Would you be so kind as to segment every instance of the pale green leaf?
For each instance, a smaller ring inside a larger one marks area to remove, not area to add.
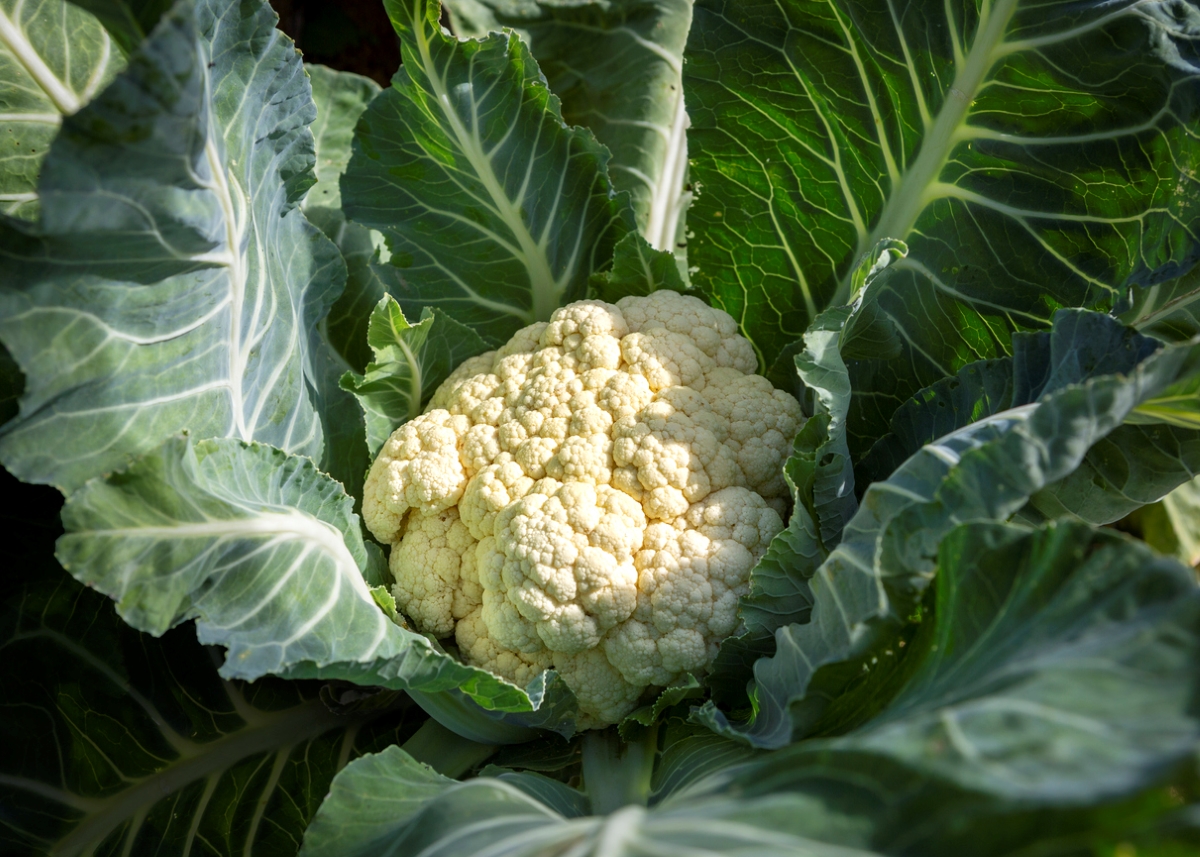
[[[68,0],[73,4],[94,14],[126,53],[131,53],[138,47],[172,5],[172,0]]]
[[[376,97],[360,121],[353,154],[341,186],[345,211],[352,220],[382,232],[390,255],[379,273],[408,316],[416,319],[425,306],[438,309],[492,341],[506,341],[519,327],[548,318],[556,307],[585,297],[589,275],[611,264],[613,245],[632,226],[625,198],[613,198],[605,168],[607,152],[588,131],[564,126],[558,105],[525,45],[513,34],[495,34],[478,41],[460,42],[439,29],[437,3],[424,0],[388,0],[386,6],[401,40],[403,63],[391,87]]]
[[[260,444],[246,444],[234,439],[172,439],[119,474],[92,481],[70,497],[62,515],[67,534],[59,541],[59,560],[76,578],[115,598],[120,615],[135,627],[157,635],[181,621],[194,617],[200,641],[227,647],[222,676],[249,679],[269,674],[297,677],[341,678],[364,684],[438,692],[458,687],[486,708],[530,711],[538,706],[525,692],[483,670],[462,665],[440,651],[430,640],[394,623],[378,606],[367,585],[383,579],[383,559],[377,548],[364,542],[351,497],[310,461]]]
[[[75,114],[111,80],[123,64],[121,53],[96,18],[64,0],[3,0],[0,4],[0,212],[33,221],[38,215],[37,182],[40,166],[65,116]]]
[[[191,626],[173,629],[159,640],[132,630],[115,615],[110,600],[73,582],[53,560],[53,540],[59,531],[56,506],[40,502],[47,489],[22,486],[8,495],[21,503],[21,520],[5,520],[5,535],[18,540],[13,558],[26,582],[8,591],[0,618],[0,679],[6,691],[0,705],[0,738],[7,750],[0,759],[0,800],[6,808],[0,830],[0,851],[13,855],[154,854],[171,857],[202,853],[257,855],[295,854],[302,831],[326,793],[333,775],[349,760],[402,739],[407,715],[403,701],[339,714],[326,707],[314,685],[267,680],[250,684],[219,679],[211,652],[199,645]]]
[[[177,5],[109,87],[65,123],[40,176],[41,220],[35,226],[0,225],[0,335],[27,378],[19,418],[4,425],[0,458],[19,477],[72,489],[186,428],[194,437],[233,436],[320,458],[325,445],[318,406],[333,408],[338,392],[329,350],[316,326],[342,288],[345,269],[332,243],[306,221],[296,204],[312,182],[313,142],[307,127],[314,113],[302,64],[291,42],[274,30],[275,15],[265,3]]]

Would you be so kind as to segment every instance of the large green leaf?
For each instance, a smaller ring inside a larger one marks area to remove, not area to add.
[[[400,708],[362,704],[339,715],[318,698],[318,687],[309,683],[221,681],[210,653],[198,644],[191,627],[174,629],[158,640],[132,630],[115,615],[110,600],[71,581],[52,558],[61,497],[51,489],[22,486],[3,473],[5,493],[15,504],[4,513],[3,531],[12,549],[0,620],[0,681],[6,689],[0,707],[0,735],[6,749],[0,762],[0,852],[27,855],[209,854],[294,855],[303,829],[327,791],[331,778],[347,761],[404,738],[419,720]]]
[[[402,423],[417,416],[439,386],[460,363],[487,350],[488,346],[473,330],[455,321],[438,310],[426,310],[416,325],[409,325],[396,301],[387,295],[380,302],[370,317],[368,340],[375,357],[362,376],[350,373],[343,380],[344,387],[356,395],[365,415],[368,447],[372,456],[376,455],[393,431]]]
[[[1110,532],[1067,523],[1035,531],[998,523],[959,526],[941,544],[936,592],[919,632],[907,642],[901,688],[868,681],[831,713],[863,724],[843,737],[805,741],[717,775],[707,784],[711,790],[761,798],[790,790],[815,802],[827,819],[851,811],[870,835],[846,844],[867,844],[887,853],[954,854],[1008,854],[1071,830],[1085,840],[1102,832],[1105,818],[1121,822],[1121,809],[1105,801],[1124,801],[1186,772],[1200,729],[1194,702],[1200,677],[1194,667],[1200,641],[1200,597],[1186,569]],[[1056,853],[1089,853],[1074,842]]]
[[[1132,305],[1121,317],[1125,323],[1167,342],[1181,342],[1200,334],[1200,269],[1198,265],[1186,274],[1173,280],[1134,291]]]
[[[40,175],[41,221],[34,226],[0,226],[0,335],[27,378],[19,418],[4,425],[0,458],[19,478],[74,488],[186,428],[195,436],[230,436],[270,443],[291,452],[320,457],[323,447],[321,420],[310,395],[332,408],[339,393],[317,325],[342,287],[345,269],[332,244],[295,207],[313,180],[312,103],[302,65],[293,45],[274,29],[275,16],[265,2],[230,4],[213,1],[177,5],[111,86],[64,124]]]
[[[128,470],[90,483],[70,497],[62,515],[67,532],[58,545],[59,560],[78,579],[113,597],[123,618],[138,629],[159,635],[182,620],[196,617],[199,640],[228,648],[222,676],[249,679],[267,675],[347,679],[358,683],[435,692],[459,688],[486,708],[523,712],[537,707],[544,684],[533,690],[536,698],[483,670],[463,665],[441,652],[430,640],[392,622],[376,604],[367,586],[384,583],[387,574],[381,554],[373,544],[364,543],[352,499],[308,459],[265,446],[228,439],[192,440],[173,439],[137,460]]]
[[[343,206],[349,218],[384,233],[391,256],[380,272],[409,318],[417,318],[425,306],[437,308],[491,340],[504,341],[521,326],[548,318],[558,305],[585,297],[589,274],[610,264],[614,243],[630,228],[627,203],[613,196],[605,170],[607,152],[588,131],[564,126],[559,107],[524,43],[510,32],[461,43],[439,29],[437,3],[426,0],[388,0],[386,5],[401,40],[403,64],[391,87],[376,97],[360,121],[350,164],[342,181]]]
[[[341,481],[351,495],[360,498],[365,474],[370,462],[364,440],[364,426],[356,400],[340,388],[340,379],[348,370],[365,368],[369,353],[365,335],[371,310],[384,294],[384,288],[370,266],[378,234],[347,221],[341,209],[339,182],[349,160],[354,125],[380,87],[365,77],[316,65],[306,65],[317,115],[312,127],[314,136],[316,185],[309,189],[300,205],[306,218],[335,243],[347,267],[346,286],[318,327],[330,346],[319,356],[319,384],[316,404],[325,418],[325,468]]]
[[[862,484],[885,479],[922,446],[971,423],[1013,407],[1031,404],[1046,392],[1094,375],[1128,371],[1161,344],[1100,315],[1075,316],[1076,325],[1058,324],[1052,334],[1017,333],[1012,338],[1013,356],[969,363],[956,374],[922,390],[894,412],[886,433],[857,464],[857,477]],[[1035,517],[1074,517],[1098,524],[1114,522],[1139,507],[1156,501],[1200,469],[1200,436],[1195,425],[1178,420],[1182,398],[1194,407],[1196,377],[1169,387],[1137,407],[1121,426],[1091,448],[1076,470],[1034,495],[1027,513]],[[1170,401],[1171,422],[1159,419]],[[1170,395],[1178,388],[1191,391],[1182,396]]]
[[[685,65],[693,178],[700,188],[688,220],[693,283],[739,320],[767,365],[824,307],[849,302],[854,265],[882,238],[905,240],[911,253],[891,268],[877,308],[897,329],[897,354],[881,354],[851,373],[862,407],[891,411],[913,393],[971,361],[1003,355],[1012,329],[1043,326],[1057,305],[1114,308],[1131,289],[1176,277],[1197,260],[1200,220],[1195,133],[1200,87],[1194,37],[1200,12],[1189,0],[1130,0],[1082,5],[1072,0],[926,0],[905,4],[879,0],[701,0],[696,9]]]
[[[40,166],[64,118],[77,112],[112,79],[123,63],[121,55],[100,23],[91,15],[62,0],[3,0],[0,4],[0,211],[28,220],[38,217],[37,181]]]
[[[720,731],[741,736],[760,746],[782,746],[814,726],[828,703],[894,644],[899,632],[936,570],[938,542],[954,525],[966,521],[1004,521],[1020,510],[1033,495],[1075,472],[1090,450],[1117,429],[1137,405],[1179,380],[1200,373],[1200,345],[1169,346],[1147,356],[1134,339],[1129,351],[1104,349],[1106,328],[1119,335],[1123,329],[1105,316],[1064,310],[1055,319],[1062,360],[1051,364],[1036,402],[1006,409],[927,443],[885,481],[873,484],[865,491],[858,513],[845,529],[841,542],[808,581],[814,605],[809,623],[787,625],[775,631],[776,654],[755,663],[755,718],[743,726],[735,726],[713,705],[706,708],[706,721]],[[1088,355],[1090,340],[1101,363],[1079,359]],[[1175,474],[1179,483],[1188,477],[1185,471]]]
[[[629,190],[640,231],[653,248],[664,251],[676,250],[676,228],[688,199],[685,189],[687,170],[686,128],[687,120],[681,80],[682,54],[693,14],[690,0],[606,0],[599,2],[559,0],[447,0],[457,34],[476,38],[505,26],[513,27],[525,38],[552,91],[562,100],[563,119],[569,124],[587,126],[612,153],[609,169],[616,190]]]

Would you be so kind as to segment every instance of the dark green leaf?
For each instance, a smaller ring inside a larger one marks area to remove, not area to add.
[[[586,131],[564,126],[557,99],[550,93],[526,45],[512,33],[461,43],[439,29],[437,3],[424,0],[388,0],[386,6],[402,42],[403,64],[391,87],[376,97],[360,121],[350,165],[342,181],[343,204],[348,217],[385,234],[390,255],[380,274],[409,317],[417,318],[425,305],[440,309],[491,341],[506,341],[518,328],[548,317],[559,305],[585,297],[589,275],[610,263],[614,243],[631,227],[627,203],[613,197],[605,170],[607,151]]]
[[[1005,521],[1039,491],[1074,472],[1092,448],[1119,427],[1131,409],[1177,381],[1200,373],[1200,346],[1174,346],[1143,356],[1154,344],[1122,336],[1123,327],[1096,314],[1064,311],[1058,315],[1052,343],[1075,346],[1059,351],[1036,402],[1002,411],[944,436],[923,447],[888,478],[867,488],[859,512],[846,528],[841,542],[809,580],[813,601],[811,621],[777,629],[775,655],[754,664],[756,716],[746,727],[735,727],[712,705],[706,711],[707,722],[722,732],[742,735],[759,746],[782,746],[817,722],[827,704],[861,673],[864,664],[890,645],[935,572],[938,541],[960,521]],[[1126,347],[1109,349],[1113,341],[1123,341]]]
[[[598,299],[613,303],[624,297],[646,295],[659,289],[665,289],[682,292],[687,289],[674,254],[653,249],[639,233],[629,233],[616,244],[612,269],[594,273],[590,279],[591,292]]]
[[[852,271],[880,238],[906,241],[909,257],[894,263],[876,293],[877,315],[891,326],[898,354],[879,353],[850,369],[859,408],[880,410],[876,435],[852,416],[851,434],[869,436],[851,450],[861,455],[904,399],[971,362],[1005,355],[1012,330],[1044,327],[1057,306],[1119,308],[1132,288],[1164,282],[1191,268],[1199,252],[1200,210],[1193,129],[1200,105],[1194,5],[1168,1],[1079,4],[1073,0],[964,2],[700,0],[689,39],[684,76],[692,122],[689,145],[698,196],[688,216],[693,284],[736,318],[759,350],[763,365],[800,335],[821,310],[853,299]]]
[[[325,795],[334,773],[349,760],[402,739],[414,729],[400,704],[336,715],[317,699],[317,687],[307,683],[221,681],[211,653],[200,646],[190,625],[171,630],[159,640],[132,630],[117,618],[108,599],[71,581],[53,559],[53,541],[59,531],[55,491],[13,484],[5,474],[6,496],[21,505],[21,518],[5,518],[4,531],[23,580],[9,578],[0,619],[1,682],[5,689],[0,716],[0,737],[6,749],[0,762],[0,802],[6,807],[0,829],[0,850],[7,854],[211,854],[288,855],[296,852],[301,832]]]
[[[367,325],[372,310],[383,296],[385,289],[372,270],[370,262],[383,237],[347,220],[341,210],[340,180],[349,162],[354,128],[371,99],[380,92],[379,86],[369,79],[352,73],[336,71],[320,65],[307,64],[305,68],[310,77],[317,116],[312,126],[315,142],[315,167],[316,183],[301,202],[305,215],[337,245],[346,263],[348,272],[345,290],[333,305],[324,323],[327,336],[337,353],[356,371],[362,371],[371,357],[367,342]]]

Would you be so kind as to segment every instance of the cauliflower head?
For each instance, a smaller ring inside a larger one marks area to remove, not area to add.
[[[454,635],[463,659],[522,685],[550,666],[556,669],[576,695],[587,726],[616,723],[637,705],[647,688],[665,686],[686,672],[704,674],[723,639],[737,628],[737,598],[747,592],[750,571],[782,524],[789,496],[781,468],[803,419],[798,401],[756,374],[755,354],[729,315],[689,296],[660,291],[618,302],[580,301],[556,310],[550,321],[523,328],[501,349],[464,361],[439,388],[424,413],[394,431],[368,473],[363,504],[364,521],[377,539],[391,546],[389,562],[398,606],[420,630],[440,638]]]

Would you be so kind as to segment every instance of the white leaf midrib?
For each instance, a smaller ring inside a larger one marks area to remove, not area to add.
[[[936,181],[958,141],[957,135],[986,76],[996,61],[1008,24],[1021,0],[998,0],[994,6],[985,2],[976,38],[958,66],[954,81],[947,92],[942,106],[925,136],[916,158],[894,187],[871,234],[859,247],[860,256],[885,238],[903,239],[909,236],[919,216],[929,203],[928,188]],[[831,305],[838,305],[850,301],[850,279],[848,275],[840,285]]]
[[[464,125],[454,108],[444,81],[432,58],[427,23],[419,11],[413,17],[411,25],[420,60],[434,97],[456,142],[490,197],[497,212],[512,231],[520,249],[518,259],[525,267],[530,278],[531,305],[527,321],[548,320],[553,310],[557,308],[564,285],[554,275],[544,251],[521,215],[518,202],[510,199],[494,170],[491,159],[482,147],[482,140]],[[457,42],[452,48],[458,50]]]
[[[82,99],[69,89],[49,67],[35,49],[22,29],[0,8],[0,42],[5,46],[61,113],[67,116],[77,112],[83,103]]]

